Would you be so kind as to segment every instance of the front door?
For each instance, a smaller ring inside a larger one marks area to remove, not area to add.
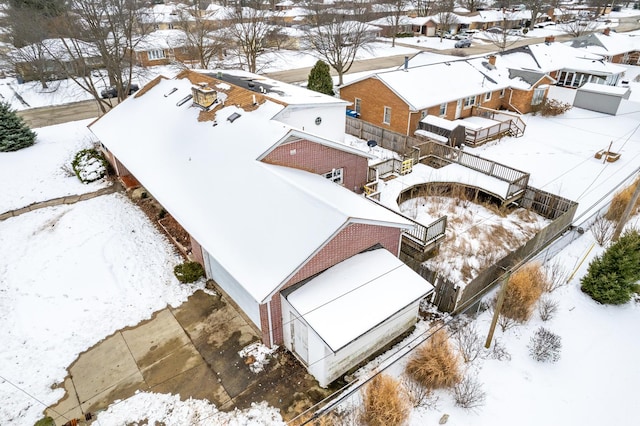
[[[291,335],[292,349],[301,359],[303,361],[306,363],[308,362],[308,332],[306,324],[302,321],[292,312],[290,312]]]
[[[463,100],[462,99],[458,99],[456,106],[455,117],[455,119],[459,119],[461,115],[462,108],[462,104]]]

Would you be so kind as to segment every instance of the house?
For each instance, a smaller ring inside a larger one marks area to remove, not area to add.
[[[591,54],[564,44],[555,42],[552,36],[544,43],[534,44],[513,49],[501,53],[500,57],[504,62],[505,66],[511,69],[544,73],[556,80],[558,86],[579,87],[583,84],[590,82],[615,86],[626,69],[606,61],[599,55]]]
[[[344,144],[345,101],[248,73],[224,70],[206,74],[186,70],[173,79],[158,78],[90,125],[119,176],[133,175],[191,236],[191,256],[204,265],[208,277],[231,298],[259,331],[266,346],[282,345],[293,353],[324,387],[394,339],[416,320],[420,301],[434,288],[398,259],[402,231],[412,227],[411,221],[355,193],[366,183],[369,155]]]
[[[361,119],[377,126],[402,134],[412,136],[419,127],[419,122],[428,115],[454,120],[473,116],[473,107],[480,106],[491,109],[507,109],[520,113],[530,112],[533,105],[540,103],[546,95],[548,86],[553,80],[541,74],[537,74],[537,79],[531,78],[525,79],[520,75],[511,75],[508,69],[496,67],[496,57],[456,60],[412,66],[414,60],[418,63],[424,63],[418,55],[405,63],[401,69],[375,73],[344,85],[340,91],[341,98],[350,103]]]
[[[587,53],[601,56],[605,61],[613,63],[630,64],[637,65],[640,60],[640,38],[630,36],[626,34],[619,34],[615,32],[611,32],[610,28],[605,28],[601,33],[592,33],[575,39],[568,43],[572,47]]]
[[[103,64],[102,58],[98,49],[95,45],[80,40],[67,38],[57,38],[53,39],[46,39],[39,43],[29,45],[10,51],[7,55],[17,74],[22,81],[40,80],[44,78],[49,79],[58,79],[67,78],[68,75],[83,76],[87,75],[93,70],[101,68]]]
[[[188,41],[187,36],[183,30],[175,29],[167,29],[154,31],[138,39],[134,45],[134,58],[137,64],[144,67],[160,65],[166,65],[176,61],[187,65],[196,63],[199,63],[197,51],[190,47]]]

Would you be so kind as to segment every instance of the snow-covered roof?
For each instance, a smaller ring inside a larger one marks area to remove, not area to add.
[[[145,35],[137,40],[135,46],[135,51],[144,51],[154,49],[171,49],[184,46],[187,42],[187,36],[183,30],[175,29],[167,29],[163,30],[157,30]]]
[[[578,87],[578,91],[582,91],[603,94],[614,95],[620,97],[626,96],[630,89],[625,87],[610,86],[594,83],[586,83],[579,88]]]
[[[272,147],[304,133],[272,118],[287,108],[287,92],[273,93],[265,86],[267,94],[255,92],[200,74],[187,71],[172,79],[155,80],[92,124],[90,128],[101,141],[151,193],[257,302],[262,302],[338,232],[351,223],[371,223],[403,228],[411,226],[405,219],[318,175],[261,162],[256,159]],[[189,101],[193,84],[206,81],[222,101],[212,111],[204,112]],[[298,94],[289,98],[307,104],[318,95],[333,98],[312,92],[305,97]]]
[[[59,38],[45,39],[41,43],[28,45],[10,52],[9,55],[17,60],[24,58],[36,58],[49,60],[54,59],[62,61],[71,61],[80,56],[86,58],[101,56],[98,49],[95,45],[80,40],[68,38],[61,39]]]
[[[603,56],[611,56],[633,51],[640,50],[640,40],[635,37],[631,37],[625,34],[619,34],[615,32],[609,32],[608,36],[602,33],[594,33],[581,37],[575,39],[566,43],[572,47],[582,50],[586,52]]]
[[[453,130],[459,126],[460,124],[454,121],[432,115],[426,115],[421,121],[422,123],[427,124],[433,125],[437,127],[449,130]]]
[[[432,290],[433,286],[426,281],[399,259],[385,249],[377,249],[356,255],[328,269],[287,296],[287,300],[331,349],[336,352],[386,320],[402,309],[422,298]]]

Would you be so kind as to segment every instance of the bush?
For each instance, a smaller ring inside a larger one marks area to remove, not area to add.
[[[637,230],[631,230],[622,235],[618,241],[612,245],[600,256],[595,257],[590,263],[587,273],[581,280],[581,289],[599,303],[608,304],[622,304],[628,302],[636,290],[635,282],[640,280],[640,235]]]
[[[613,235],[615,226],[614,227],[614,222],[600,215],[598,215],[590,228],[595,240],[601,247],[607,244],[610,240]],[[611,205],[609,210],[611,212]],[[621,211],[620,216],[623,215]]]
[[[483,406],[486,399],[486,393],[482,390],[482,386],[478,380],[474,377],[465,377],[462,381],[454,386],[453,391],[454,400],[456,405],[463,408],[471,409]]]
[[[558,258],[553,258],[555,259],[549,262],[545,265],[544,269],[546,273],[546,285],[543,292],[548,292],[550,293],[568,284],[569,271],[564,265],[562,261]]]
[[[474,361],[479,356],[482,351],[482,340],[478,334],[474,323],[470,323],[461,327],[452,337],[465,363],[469,363]]]
[[[49,416],[47,416],[37,421],[34,425],[35,426],[56,426],[55,422],[53,418]]]
[[[461,380],[459,361],[448,340],[446,333],[442,329],[433,335],[429,340],[417,349],[407,363],[406,370],[407,375],[428,389],[450,388]]]
[[[538,306],[538,312],[542,320],[546,322],[546,321],[551,320],[557,311],[559,306],[558,301],[554,300],[547,296],[540,298]]]
[[[365,388],[363,392],[363,406],[362,422],[367,425],[372,426],[401,425],[405,423],[409,416],[410,412],[409,402],[400,394],[400,383],[395,379],[387,375],[377,374]]]
[[[526,322],[530,317],[533,311],[533,307],[547,286],[547,277],[539,263],[528,263],[512,274],[507,284],[503,305],[500,313],[502,316],[520,323]]]
[[[31,130],[17,113],[12,109],[8,103],[4,102],[0,102],[0,152],[6,152],[15,151],[33,145],[37,134]]]
[[[487,356],[487,358],[501,361],[506,360],[508,361],[512,359],[510,354],[500,340],[496,338]]]
[[[174,273],[178,280],[183,283],[191,283],[196,281],[204,276],[204,270],[201,264],[197,262],[185,262],[174,267]]]
[[[401,381],[403,388],[408,400],[413,408],[436,409],[437,407],[438,397],[433,392],[411,378],[403,374]]]
[[[559,360],[561,348],[561,337],[542,327],[540,327],[531,338],[528,346],[530,355],[534,360],[542,362],[549,362],[547,361],[555,362]]]
[[[605,217],[609,220],[617,222],[621,219],[623,213],[630,201],[635,190],[636,186],[640,184],[640,177],[631,185],[625,188],[621,191],[615,194],[610,205]],[[640,198],[634,207],[634,209],[640,208]]]
[[[76,154],[72,163],[72,169],[80,181],[86,184],[101,179],[106,175],[108,166],[106,161],[102,153],[95,149],[85,149],[80,151]]]
[[[568,103],[564,103],[555,99],[545,98],[542,103],[533,107],[533,111],[534,115],[539,113],[543,116],[556,116],[564,113],[568,111],[572,108],[572,105]]]

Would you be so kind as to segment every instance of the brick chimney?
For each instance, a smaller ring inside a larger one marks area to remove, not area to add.
[[[495,66],[496,62],[496,56],[494,55],[490,55],[488,58],[488,62],[493,66]]]
[[[603,35],[608,36],[610,35],[610,29],[611,28],[607,27],[603,30]]]
[[[209,87],[207,83],[203,82],[193,86],[192,87],[193,104],[205,109],[207,109],[216,102],[217,98],[217,92]]]
[[[546,36],[544,41],[547,45],[548,44],[555,42],[555,36]]]

